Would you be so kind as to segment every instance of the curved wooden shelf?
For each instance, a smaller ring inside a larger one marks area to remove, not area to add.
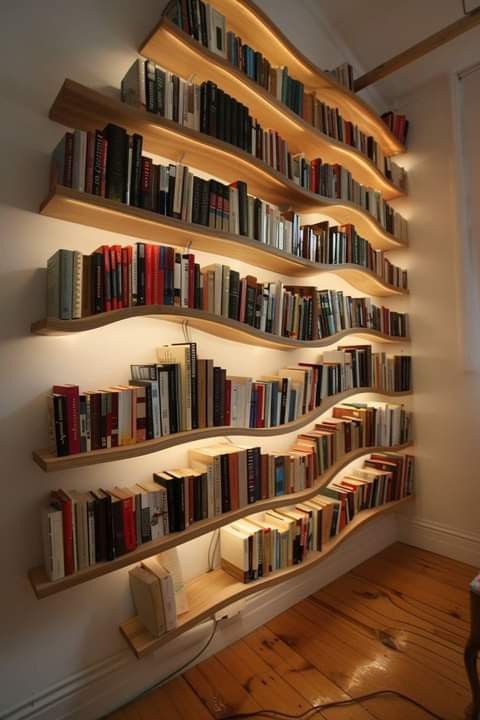
[[[237,510],[226,513],[211,519],[196,522],[184,531],[170,534],[160,539],[139,545],[135,550],[112,561],[98,564],[53,582],[49,581],[42,565],[29,570],[29,578],[37,598],[41,599],[86,582],[132,564],[208,533],[237,519],[259,512],[297,502],[303,501],[318,494],[319,490],[333,478],[339,471],[353,460],[369,453],[388,450],[395,451],[406,449],[411,444],[405,444],[390,448],[378,447],[361,448],[344,456],[316,480],[314,487],[297,493],[265,499]]]
[[[356,124],[367,134],[374,136],[381,146],[386,155],[392,155],[405,152],[405,148],[383,122],[376,112],[362,99],[339,83],[331,76],[319,68],[296,48],[266,14],[250,0],[215,0],[215,6],[227,19],[227,28],[241,37],[244,42],[263,54],[273,66],[287,66],[292,76],[304,84],[306,91],[315,90],[320,98],[332,106],[336,106],[344,117]],[[161,20],[139,50],[146,55],[155,47],[155,38],[162,24]],[[168,57],[159,55],[159,64],[163,65]]]
[[[58,457],[48,449],[33,451],[33,459],[44,472],[51,472],[107,462],[132,458],[154,453],[171,447],[201,439],[230,436],[255,437],[259,438],[286,434],[299,430],[315,420],[326,411],[338,403],[355,395],[367,392],[395,398],[410,395],[411,391],[390,393],[366,387],[348,390],[325,398],[320,406],[292,422],[275,427],[267,428],[240,428],[228,426],[207,428],[177,433],[156,439],[107,449],[94,450],[90,452]]]
[[[201,310],[168,305],[156,305],[152,304],[119,309],[74,320],[62,320],[54,318],[47,318],[31,324],[31,333],[41,335],[60,335],[91,330],[111,324],[128,318],[149,316],[177,323],[184,323],[187,319],[190,326],[228,340],[274,349],[291,350],[301,348],[318,348],[327,347],[353,335],[384,343],[405,343],[410,341],[408,337],[389,336],[375,330],[363,328],[351,328],[318,340],[306,341],[280,336],[262,331],[239,321],[230,319]]]
[[[140,48],[141,54],[153,59],[161,66],[182,77],[194,76],[196,82],[212,81],[249,108],[251,115],[257,119],[264,128],[274,128],[288,144],[290,152],[294,154],[303,152],[309,160],[320,156],[324,162],[333,163],[339,162],[349,170],[358,182],[378,190],[389,200],[405,194],[403,189],[393,184],[374,164],[368,157],[356,149],[319,131],[232,65],[225,59],[210,51],[166,18],[162,18],[155,30]]]
[[[120,630],[137,657],[142,658],[213,615],[220,610],[235,601],[255,594],[292,578],[318,565],[353,533],[379,515],[395,510],[412,499],[413,495],[373,509],[360,512],[345,529],[328,543],[322,551],[311,551],[304,562],[281,570],[247,584],[237,581],[220,568],[194,579],[186,584],[186,588],[189,605],[189,611],[177,617],[178,626],[160,637],[155,637],[148,632],[137,615],[119,626]]]
[[[179,220],[66,187],[58,184],[41,206],[40,212],[44,215],[143,239],[152,242],[160,242],[177,247],[190,243],[192,248],[244,261],[247,253],[249,261],[256,266],[285,275],[296,276],[307,276],[317,273],[330,272],[345,279],[354,287],[368,294],[377,296],[406,295],[408,290],[399,288],[384,281],[369,269],[353,264],[333,265],[316,263],[304,258],[294,256],[250,238],[218,231],[199,225],[183,223]]]
[[[112,121],[124,127],[131,133],[137,132],[143,135],[145,150],[178,161],[179,157],[186,164],[229,182],[241,179],[247,182],[250,193],[281,207],[291,207],[300,213],[322,214],[341,224],[354,223],[360,235],[371,242],[377,249],[392,249],[406,246],[405,242],[401,241],[385,230],[375,218],[360,207],[349,201],[332,200],[303,189],[280,173],[246,152],[224,142],[124,103],[119,100],[66,79],[63,84],[50,110],[50,118],[65,125],[85,130],[94,130]]]

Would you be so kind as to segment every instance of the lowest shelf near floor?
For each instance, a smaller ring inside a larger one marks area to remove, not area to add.
[[[333,265],[320,264],[290,254],[247,237],[223,232],[199,225],[185,223],[179,220],[88,193],[57,185],[42,204],[40,211],[43,215],[142,239],[151,242],[180,246],[190,243],[193,250],[200,250],[243,261],[247,257],[252,265],[282,274],[293,276],[308,276],[316,273],[331,272],[344,279],[357,289],[374,296],[405,295],[408,291],[389,284],[367,269],[355,264]]]
[[[166,18],[162,18],[156,29],[140,49],[141,53],[175,74],[185,78],[194,76],[196,83],[210,81],[248,107],[251,115],[259,121],[263,128],[274,128],[287,143],[291,154],[304,153],[309,160],[321,157],[322,161],[333,164],[339,162],[347,168],[358,182],[380,191],[387,201],[404,194],[402,189],[393,184],[376,166],[369,158],[358,150],[319,131],[298,115],[225,59],[207,49]]]
[[[214,570],[187,583],[186,588],[189,605],[189,611],[177,617],[177,628],[166,633],[160,637],[153,636],[143,625],[137,615],[119,626],[120,630],[137,657],[142,658],[172,640],[233,602],[249,596],[283,582],[317,565],[355,531],[379,515],[397,509],[413,498],[408,497],[380,507],[360,512],[343,531],[329,542],[321,552],[311,551],[304,562],[273,573],[256,581],[245,584],[238,581],[221,569]]]
[[[110,573],[189,541],[214,530],[238,519],[252,514],[288,504],[303,501],[318,494],[319,490],[331,480],[342,468],[355,459],[373,452],[396,451],[406,449],[410,444],[405,444],[389,448],[377,447],[361,448],[349,453],[340,459],[319,477],[312,488],[292,494],[265,499],[237,510],[228,512],[213,518],[196,522],[184,531],[170,534],[162,538],[140,545],[133,551],[119,557],[112,561],[100,563],[58,580],[54,581],[49,580],[43,566],[32,568],[29,572],[29,578],[37,598],[42,599]]]
[[[321,70],[295,47],[266,14],[250,0],[215,0],[213,4],[226,18],[227,29],[240,36],[242,41],[263,54],[274,67],[287,66],[292,77],[304,84],[306,92],[316,91],[319,98],[332,106],[337,107],[344,118],[356,124],[368,135],[373,135],[387,155],[402,153],[405,149],[399,141],[390,131],[375,111],[362,99],[336,81],[332,76]],[[197,72],[198,65],[207,61],[212,53],[205,53],[205,59],[199,59],[204,47],[191,39],[191,60],[195,65],[187,64],[178,45],[173,47],[166,42],[163,36],[168,29],[176,37],[180,34],[188,37],[174,26],[175,33],[169,27],[173,25],[163,18],[139,49],[146,56],[157,60],[160,65],[172,63],[171,54],[175,55],[174,65],[170,65],[170,69],[189,75]],[[223,78],[230,74],[232,66],[225,62]],[[213,74],[215,68],[211,67],[209,75]],[[182,37],[182,42],[188,47]],[[220,87],[223,82],[219,79]]]
[[[148,440],[143,442],[59,457],[48,449],[44,449],[33,451],[33,458],[39,467],[46,472],[52,472],[108,462],[132,458],[154,453],[168,448],[197,440],[228,436],[253,437],[259,438],[286,434],[299,430],[317,419],[330,408],[350,397],[367,392],[394,398],[410,395],[411,391],[388,393],[372,388],[355,388],[325,398],[321,405],[293,422],[270,428],[240,428],[228,426],[220,427],[213,427],[176,433],[156,439]]]
[[[118,97],[112,97],[67,79],[63,84],[50,110],[50,118],[65,125],[84,130],[94,130],[112,122],[125,127],[130,133],[137,132],[143,135],[145,150],[172,159],[182,158],[182,162],[229,183],[240,179],[247,182],[249,193],[274,204],[308,214],[312,217],[324,215],[341,224],[353,222],[361,236],[368,240],[378,249],[390,249],[405,247],[406,243],[396,238],[384,229],[372,215],[350,201],[333,200],[304,189],[250,154],[222,141],[124,103]]]

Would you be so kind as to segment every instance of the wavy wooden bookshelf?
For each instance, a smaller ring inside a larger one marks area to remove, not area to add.
[[[346,455],[329,468],[325,473],[317,479],[313,487],[303,491],[291,494],[265,499],[237,510],[226,513],[211,519],[196,522],[184,531],[170,534],[157,540],[142,544],[133,551],[119,557],[112,561],[100,563],[56,581],[50,581],[47,576],[42,565],[29,570],[29,578],[37,598],[41,599],[115,571],[176,546],[183,544],[248,515],[289,504],[303,501],[317,494],[321,488],[326,484],[344,467],[353,460],[367,454],[389,450],[394,451],[404,450],[409,447],[408,443],[390,448],[378,447],[361,448]]]
[[[281,207],[292,208],[299,213],[318,214],[324,215],[341,224],[354,223],[360,235],[371,242],[376,249],[395,249],[407,245],[385,230],[375,218],[353,202],[329,199],[304,189],[250,154],[222,141],[121,102],[118,96],[112,97],[67,79],[63,84],[50,110],[50,118],[62,124],[84,130],[94,130],[112,121],[126,128],[130,133],[137,132],[143,135],[145,150],[175,160],[180,158],[186,164],[229,182],[241,179],[247,182],[250,193]]]
[[[213,4],[227,19],[227,28],[241,37],[244,42],[263,54],[273,66],[287,66],[292,76],[304,84],[306,91],[317,91],[318,97],[330,105],[338,107],[343,116],[359,126],[365,133],[373,135],[387,155],[393,155],[405,152],[405,148],[389,130],[375,111],[364,101],[353,92],[344,87],[328,74],[320,69],[296,48],[265,13],[250,0],[214,0]],[[171,54],[181,52],[178,45],[169,44],[164,37],[168,31],[176,38],[179,34],[188,36],[171,23],[162,19],[140,48],[140,52],[154,59],[163,66],[172,60]],[[191,39],[191,53],[196,63],[199,59],[203,46]],[[198,72],[199,61],[191,71],[186,70],[185,75]],[[225,74],[233,68],[228,62]],[[172,71],[177,72],[179,68],[176,64]],[[210,76],[215,71],[211,68]]]
[[[350,397],[364,393],[374,393],[387,397],[398,398],[410,395],[412,391],[402,392],[388,392],[365,387],[345,391],[325,398],[320,406],[292,422],[269,428],[240,428],[228,426],[207,428],[176,433],[163,437],[138,443],[66,456],[58,457],[48,449],[33,451],[33,458],[39,467],[46,472],[52,472],[108,462],[143,456],[196,440],[230,436],[253,437],[259,438],[282,435],[299,430],[317,419],[330,408]]]
[[[194,76],[195,82],[212,81],[249,108],[251,115],[257,119],[264,128],[274,128],[288,144],[290,152],[294,154],[302,152],[311,160],[320,156],[324,162],[333,163],[341,162],[353,175],[358,182],[381,191],[385,199],[389,200],[404,194],[404,190],[392,183],[375,165],[368,157],[356,149],[319,131],[282,103],[226,60],[207,49],[184,32],[173,23],[164,17],[140,50],[142,54],[154,60],[161,66],[182,77]]]
[[[177,617],[178,626],[160,637],[155,637],[148,632],[137,615],[120,625],[120,630],[135,654],[139,659],[156,650],[201,622],[211,617],[220,610],[235,601],[255,594],[297,576],[318,565],[356,531],[378,516],[398,509],[413,498],[413,495],[377,508],[360,512],[349,525],[327,544],[322,551],[311,551],[304,562],[273,573],[256,581],[245,584],[238,581],[221,569],[214,570],[185,584],[189,606],[189,611]],[[289,504],[287,495],[284,499],[284,504]]]
[[[151,304],[153,305],[134,306],[97,314],[74,320],[62,320],[54,318],[46,318],[31,324],[31,333],[42,335],[61,335],[92,330],[126,319],[136,317],[154,317],[177,323],[183,323],[188,320],[190,326],[228,340],[274,349],[291,350],[301,348],[318,348],[327,347],[351,336],[356,336],[384,343],[408,343],[410,338],[399,336],[390,336],[375,330],[363,328],[351,328],[317,340],[306,341],[289,338],[262,331],[237,320],[228,319],[218,315],[201,310],[176,306]]]
[[[354,264],[332,265],[316,263],[307,259],[295,256],[247,237],[222,232],[199,225],[191,224],[150,211],[126,205],[119,202],[57,185],[42,204],[40,210],[43,215],[142,239],[152,242],[176,246],[189,243],[193,249],[214,253],[230,258],[245,261],[246,252],[250,261],[258,267],[291,276],[306,276],[318,273],[331,272],[344,279],[357,289],[377,297],[408,294],[408,290],[399,288],[384,281],[369,269]]]

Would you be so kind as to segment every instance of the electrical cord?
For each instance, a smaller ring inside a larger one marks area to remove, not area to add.
[[[208,618],[198,625],[201,625],[213,620],[212,630],[206,642],[194,657],[190,658],[187,662],[164,677],[156,683],[143,691],[131,702],[135,702],[163,685],[185,670],[194,662],[206,651],[213,641],[217,631],[218,623],[217,619],[213,617],[214,618]],[[109,716],[104,716],[99,720],[104,720]],[[125,707],[131,703],[127,703],[127,704],[118,709]]]
[[[274,720],[305,720],[314,713],[325,710],[354,704],[366,701],[384,695],[391,695],[399,697],[420,709],[436,720],[448,720],[443,716],[439,715],[417,701],[401,692],[387,689],[370,693],[340,701],[337,701],[316,705],[305,712],[300,714],[290,714],[275,710],[265,709],[255,712],[240,713],[223,716],[221,720],[245,720],[255,718],[270,718]]]

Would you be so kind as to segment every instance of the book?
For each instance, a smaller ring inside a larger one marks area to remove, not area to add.
[[[136,567],[129,571],[130,586],[135,607],[138,616],[143,625],[153,636],[158,637],[166,632],[166,623],[163,604],[161,583],[158,577],[142,567]]]

